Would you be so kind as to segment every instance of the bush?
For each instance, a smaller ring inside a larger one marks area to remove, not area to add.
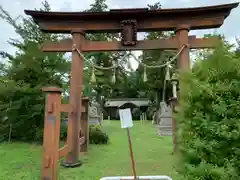
[[[240,143],[239,145],[240,136],[240,58],[237,59],[228,49],[225,45],[220,45],[212,55],[208,55],[205,59],[196,63],[192,73],[182,75],[181,95],[180,112],[175,116],[178,121],[178,145],[180,156],[180,165],[179,172],[185,180],[240,180]]]
[[[89,130],[89,140],[90,144],[108,144],[109,140],[109,139],[108,135],[104,132],[103,131],[100,125],[90,125]]]
[[[64,140],[64,142],[67,138],[67,130],[68,132],[67,125],[65,123],[61,123],[60,130],[60,140]]]

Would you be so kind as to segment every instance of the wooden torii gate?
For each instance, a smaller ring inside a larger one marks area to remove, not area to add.
[[[178,68],[182,70],[189,70],[190,59],[189,56],[189,49],[208,48],[213,48],[216,43],[217,39],[215,38],[200,39],[189,35],[189,30],[216,28],[220,27],[223,23],[225,18],[229,15],[232,9],[237,7],[239,3],[233,3],[223,5],[193,8],[175,9],[170,9],[150,10],[146,8],[134,9],[115,9],[105,12],[49,12],[25,10],[26,14],[31,16],[38,25],[42,31],[49,33],[65,33],[72,34],[72,38],[61,41],[57,43],[51,43],[47,42],[43,46],[43,51],[56,52],[72,52],[72,68],[70,86],[70,106],[68,106],[68,129],[67,150],[61,150],[61,155],[67,155],[65,165],[71,167],[79,165],[79,148],[80,140],[87,142],[87,126],[81,124],[82,122],[81,112],[82,105],[81,100],[81,96],[83,81],[83,71],[84,61],[77,51],[72,51],[75,46],[81,53],[93,51],[114,51],[137,50],[151,50],[155,49],[168,50],[179,50],[185,45],[189,45],[183,49],[178,59]],[[59,122],[53,126],[50,122],[54,119],[58,122],[60,117],[58,113],[53,112],[53,108],[46,107],[44,141],[43,163],[42,172],[42,179],[49,180],[54,180],[58,179],[58,168],[57,164],[59,159]],[[151,31],[176,31],[176,36],[170,39],[137,41],[137,32],[149,32]],[[87,41],[84,37],[85,33],[97,33],[99,32],[116,33],[121,32],[122,41]],[[60,94],[58,89],[51,88],[44,91],[50,91],[50,94]],[[79,138],[80,130],[86,134],[85,138]],[[54,142],[54,146],[49,146],[49,138]],[[56,109],[60,109],[59,101]]]

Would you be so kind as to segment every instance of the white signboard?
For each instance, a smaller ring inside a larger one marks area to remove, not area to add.
[[[119,109],[119,113],[121,124],[121,128],[128,128],[133,127],[133,124],[131,111],[128,107],[128,109]]]

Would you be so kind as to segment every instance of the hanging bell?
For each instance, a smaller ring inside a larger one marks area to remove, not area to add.
[[[165,80],[168,81],[172,80],[171,79],[170,74],[169,68],[170,70],[169,65],[167,65],[166,70]]]
[[[90,81],[92,83],[96,83],[96,81],[95,70],[93,66],[92,73]]]
[[[145,64],[144,68],[143,81],[146,82],[147,82],[147,77],[146,66]]]
[[[116,80],[115,69],[112,77],[112,83],[115,84],[116,82]]]

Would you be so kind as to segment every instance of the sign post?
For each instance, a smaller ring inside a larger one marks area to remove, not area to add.
[[[133,176],[122,176],[106,177],[99,179],[102,180],[154,180],[172,180],[170,177],[166,176],[137,176],[136,171],[135,164],[132,147],[131,137],[130,132],[130,128],[133,127],[133,123],[131,111],[128,107],[128,109],[121,109],[120,108],[119,113],[121,124],[121,128],[123,128],[127,129],[127,133],[129,146],[130,153],[132,166],[133,174]]]
[[[135,164],[133,153],[132,146],[130,131],[130,128],[133,127],[133,124],[131,111],[128,107],[128,109],[120,109],[119,112],[121,124],[121,128],[126,128],[127,130],[127,134],[128,138],[129,148],[131,159],[132,166],[134,178],[134,180],[137,180],[137,178]]]

